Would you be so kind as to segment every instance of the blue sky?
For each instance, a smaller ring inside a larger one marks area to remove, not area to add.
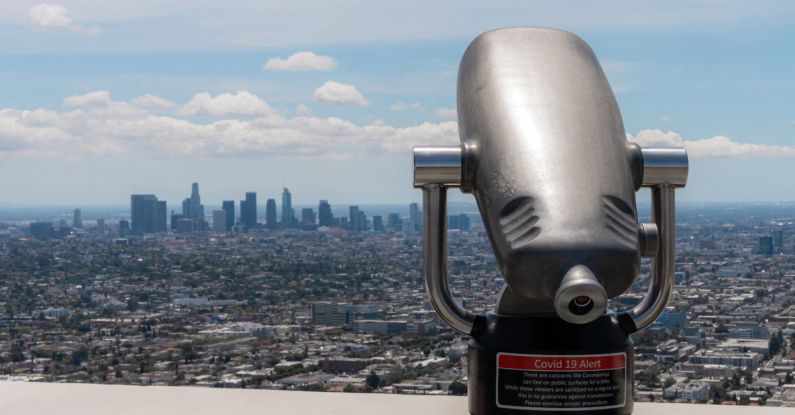
[[[411,188],[410,147],[417,144],[451,144],[457,142],[454,107],[457,64],[469,41],[487,29],[518,25],[555,27],[575,32],[589,43],[600,59],[618,99],[628,134],[642,144],[687,145],[691,154],[690,182],[680,199],[692,201],[795,201],[795,34],[795,6],[785,2],[750,3],[729,1],[667,2],[515,2],[405,1],[384,5],[362,1],[289,2],[235,1],[110,2],[83,0],[51,2],[5,0],[0,17],[0,93],[0,204],[124,204],[132,192],[154,192],[174,205],[189,193],[191,181],[201,182],[204,200],[240,199],[245,191],[257,191],[261,198],[278,197],[283,183],[290,187],[298,204],[328,199],[335,203],[398,203],[419,200],[419,192]]]

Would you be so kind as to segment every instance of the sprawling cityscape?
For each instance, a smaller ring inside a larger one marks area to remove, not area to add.
[[[132,194],[129,213],[112,218],[84,216],[80,208],[47,220],[18,217],[0,220],[0,380],[284,389],[320,391],[466,395],[467,341],[439,322],[425,296],[422,272],[421,211],[416,203],[401,211],[369,215],[357,206],[335,213],[327,200],[295,212],[290,191],[284,188],[278,208],[275,199],[267,199],[262,217],[255,192],[246,193],[242,201],[224,200],[217,210],[205,211],[196,182],[179,210],[168,213],[167,203],[150,194]],[[677,228],[677,275],[673,301],[654,326],[633,336],[636,347],[635,400],[795,407],[795,205],[690,205],[679,208]],[[468,212],[450,215],[448,232],[453,290],[466,307],[481,313],[491,309],[503,282],[474,205]],[[645,262],[634,288],[613,303],[615,309],[635,305],[648,286],[650,267]]]

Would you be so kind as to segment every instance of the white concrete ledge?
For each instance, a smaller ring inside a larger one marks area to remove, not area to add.
[[[93,414],[138,415],[166,414],[175,415],[195,415],[210,414],[214,415],[277,414],[284,415],[299,414],[350,415],[357,414],[394,415],[419,414],[442,415],[453,414],[462,415],[467,414],[467,401],[464,397],[304,392],[233,389],[217,389],[190,387],[131,386],[13,382],[0,382],[0,414],[7,415],[43,414],[50,415],[88,415]],[[672,415],[676,414],[695,415],[777,415],[795,415],[795,408],[738,407],[700,405],[637,403],[634,413],[638,415]]]

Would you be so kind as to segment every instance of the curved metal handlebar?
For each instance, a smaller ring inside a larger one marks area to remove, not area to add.
[[[675,187],[682,187],[686,184],[688,172],[688,157],[684,148],[646,148],[641,150],[643,161],[643,186],[652,188],[652,216],[657,228],[660,239],[654,259],[652,282],[647,293],[639,304],[626,313],[634,323],[634,330],[640,330],[652,324],[666,308],[673,289],[675,269]]]
[[[460,186],[461,176],[461,149],[457,147],[419,147],[414,149],[414,186],[423,189],[424,272],[426,289],[433,307],[440,318],[453,329],[463,334],[470,334],[476,316],[461,306],[453,297],[449,287],[449,277],[447,267],[447,213],[446,188]]]

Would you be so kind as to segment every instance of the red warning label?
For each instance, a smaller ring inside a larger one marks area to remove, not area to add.
[[[624,354],[605,355],[593,356],[553,356],[531,355],[504,354],[500,353],[499,358],[498,367],[506,369],[544,371],[571,371],[623,369],[626,365],[626,358]]]
[[[497,358],[497,405],[502,408],[533,410],[591,410],[621,407],[625,404],[627,391],[626,378],[626,353],[591,355],[531,355],[504,353],[498,353]]]

